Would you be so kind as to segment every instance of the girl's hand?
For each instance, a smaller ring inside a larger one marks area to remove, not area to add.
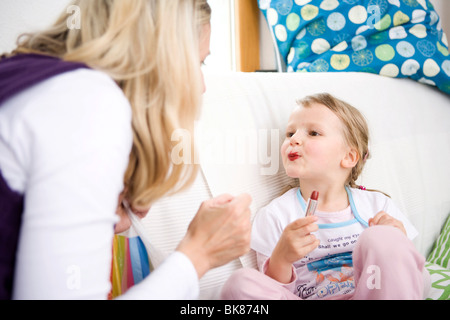
[[[288,225],[284,230],[270,258],[266,274],[276,280],[283,283],[288,283],[291,281],[292,271],[292,264],[296,261],[304,257],[315,249],[316,249],[319,244],[319,240],[313,235],[310,233],[318,230],[318,226],[315,222],[317,221],[317,217],[313,216],[308,216],[310,217],[301,218]]]
[[[250,247],[251,232],[250,211],[249,207],[251,202],[251,197],[246,194],[235,197],[225,195],[203,202],[198,212],[190,224],[185,237],[180,243],[177,250],[185,254],[192,262],[200,279],[209,269],[223,265],[243,255],[249,251]]]
[[[374,217],[369,219],[369,226],[382,225],[389,225],[395,227],[399,229],[406,235],[407,235],[406,230],[402,222],[390,216],[385,212],[381,211],[374,216]]]

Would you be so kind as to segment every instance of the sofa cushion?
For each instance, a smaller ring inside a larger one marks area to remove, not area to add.
[[[426,300],[450,300],[450,270],[436,264],[428,262],[424,265],[430,274],[431,282],[431,287],[427,295]]]
[[[436,241],[433,249],[427,259],[428,261],[439,265],[445,268],[450,269],[449,259],[450,257],[450,215],[449,215],[440,235]]]
[[[266,18],[275,40],[280,55],[286,64],[287,71],[314,72],[341,72],[346,71],[367,72],[392,77],[409,78],[437,87],[450,95],[450,63],[447,38],[442,29],[439,17],[429,0],[342,0],[259,0],[259,6]]]

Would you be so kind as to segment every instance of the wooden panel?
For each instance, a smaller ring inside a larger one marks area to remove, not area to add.
[[[236,41],[236,65],[237,71],[248,72],[254,72],[260,68],[260,58],[259,35],[259,19],[260,15],[257,0],[234,0],[235,6],[235,19]]]

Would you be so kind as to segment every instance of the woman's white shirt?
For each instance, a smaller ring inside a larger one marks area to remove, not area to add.
[[[111,288],[110,280],[113,227],[118,220],[115,213],[119,194],[123,188],[123,178],[132,144],[131,109],[128,101],[119,87],[107,75],[95,70],[81,69],[56,76],[26,90],[6,101],[0,109],[0,170],[11,188],[26,196],[16,262],[13,299],[105,299]],[[191,294],[198,294],[198,280],[196,272],[189,260],[177,252],[160,266],[161,270],[150,276],[122,298],[135,299],[157,297],[158,285],[166,287],[176,278],[172,273],[175,265],[183,261],[185,283],[188,295],[179,298],[194,298]],[[174,283],[178,287],[184,284]]]

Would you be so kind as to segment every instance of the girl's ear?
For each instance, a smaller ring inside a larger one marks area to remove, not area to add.
[[[341,166],[344,168],[351,168],[355,167],[358,162],[360,157],[356,149],[352,148],[350,148],[343,159],[341,161]]]

